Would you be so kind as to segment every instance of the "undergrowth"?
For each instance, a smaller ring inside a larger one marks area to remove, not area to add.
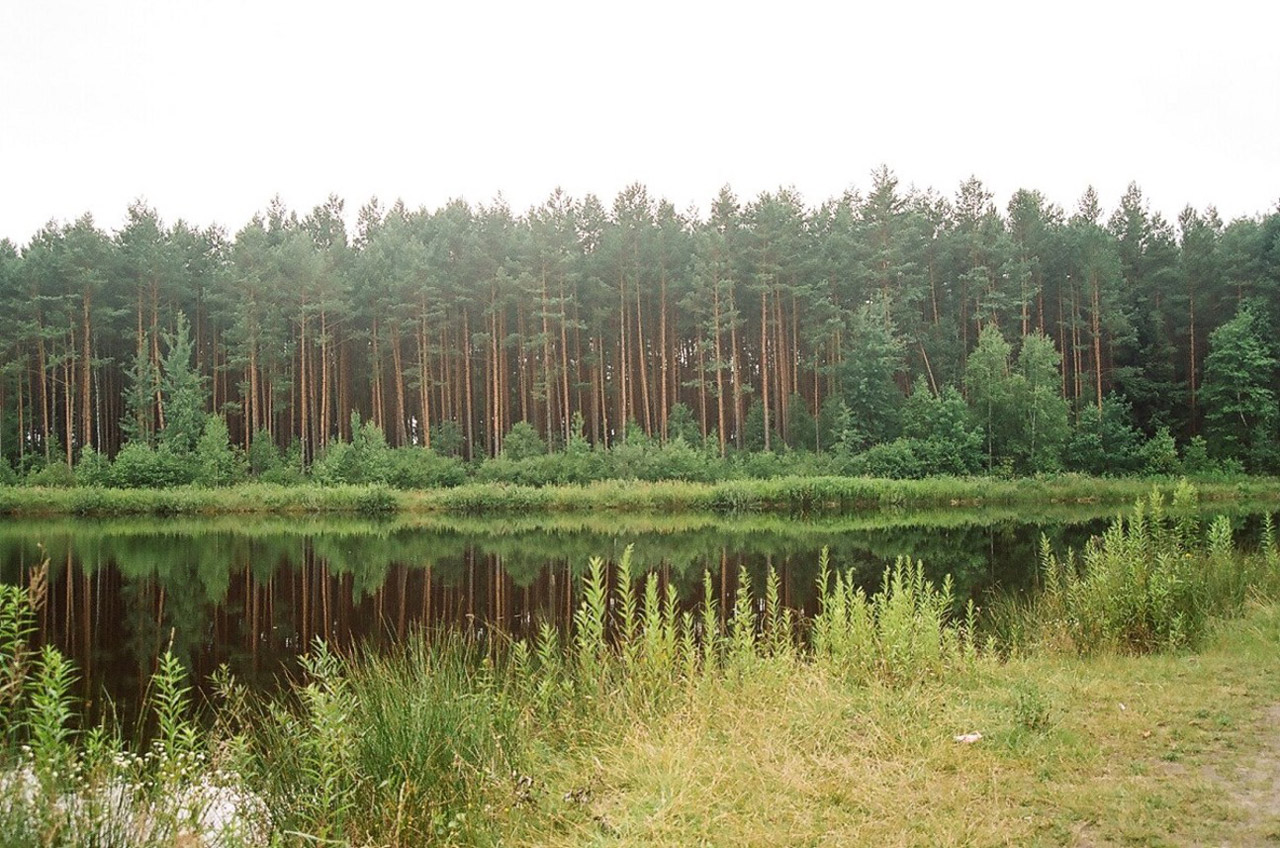
[[[1280,567],[1272,518],[1265,518],[1260,550],[1246,554],[1236,549],[1230,520],[1219,515],[1203,530],[1195,508],[1196,491],[1184,482],[1177,487],[1170,502],[1157,490],[1137,502],[1130,514],[1116,518],[1104,534],[1091,540],[1080,555],[1070,551],[1060,557],[1043,538],[1040,555],[1041,591],[1017,613],[1016,642],[1085,653],[1104,651],[1138,652],[1199,647],[1216,619],[1238,614],[1251,593],[1271,597],[1280,586]]]

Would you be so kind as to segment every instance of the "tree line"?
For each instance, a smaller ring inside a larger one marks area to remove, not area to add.
[[[136,202],[118,232],[106,233],[87,215],[70,224],[50,223],[22,247],[0,240],[0,453],[18,470],[119,452],[125,444],[192,452],[212,412],[234,446],[289,448],[300,469],[312,466],[337,443],[350,444],[368,421],[392,447],[420,446],[469,459],[500,456],[513,429],[521,445],[617,447],[631,440],[703,446],[710,455],[789,450],[865,457],[899,475],[1003,469],[1022,473],[1090,465],[1114,472],[1118,458],[1177,446],[1197,460],[1253,471],[1280,471],[1277,349],[1280,332],[1280,211],[1224,223],[1213,209],[1184,209],[1175,223],[1152,211],[1135,184],[1108,215],[1090,188],[1069,214],[1036,191],[1017,191],[1002,210],[977,178],[964,182],[953,197],[902,187],[890,169],[879,168],[867,188],[810,207],[789,189],[741,200],[724,187],[701,217],[630,185],[610,203],[556,193],[520,215],[500,200],[476,206],[457,199],[436,210],[367,202],[349,233],[336,196],[302,216],[277,200],[237,232],[164,222],[155,210]]]

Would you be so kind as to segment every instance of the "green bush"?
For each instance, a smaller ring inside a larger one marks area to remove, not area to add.
[[[64,461],[55,461],[47,464],[28,475],[27,482],[31,486],[55,488],[73,488],[76,484],[76,476],[70,466]]]
[[[355,511],[361,515],[373,517],[391,514],[398,509],[398,502],[394,492],[382,486],[371,486],[356,496],[355,505]]]
[[[1161,427],[1142,447],[1140,452],[1144,473],[1155,475],[1173,475],[1180,474],[1182,470],[1176,447],[1176,442],[1167,427]]]
[[[197,467],[194,481],[202,486],[219,487],[231,485],[245,478],[246,464],[238,450],[230,446],[228,429],[224,419],[216,415],[207,419],[201,436],[197,444],[194,457]]]
[[[109,459],[91,446],[86,446],[81,452],[75,471],[76,483],[81,486],[94,487],[107,485],[110,475],[111,464]]]
[[[387,446],[383,433],[372,421],[361,424],[358,413],[353,412],[351,418],[352,442],[332,442],[312,467],[311,476],[324,485],[380,483],[387,482],[391,467],[390,450]]]
[[[924,469],[915,449],[915,440],[900,438],[891,442],[875,445],[860,455],[863,473],[875,477],[894,479],[913,479],[923,476]]]
[[[516,423],[506,435],[502,442],[502,456],[510,460],[517,462],[527,458],[543,455],[547,452],[547,446],[534,427],[527,422],[521,421]]]
[[[466,481],[465,465],[456,457],[444,456],[423,448],[409,447],[392,450],[389,457],[387,483],[398,489],[431,489],[458,486]]]
[[[260,429],[252,437],[247,454],[248,473],[255,477],[260,477],[280,467],[282,463],[281,455],[270,434]]]
[[[1212,524],[1206,540],[1194,512],[1196,493],[1185,481],[1176,489],[1171,510],[1158,490],[1137,503],[1131,515],[1116,519],[1103,535],[1090,540],[1079,562],[1072,552],[1060,560],[1043,540],[1040,560],[1045,589],[1027,614],[1049,641],[1064,641],[1080,653],[1112,648],[1133,653],[1196,646],[1206,633],[1211,616],[1232,613],[1242,605],[1250,578],[1234,554],[1229,522],[1220,518]]]
[[[106,485],[116,488],[154,488],[161,489],[190,484],[194,478],[193,464],[188,460],[177,456],[166,449],[156,450],[138,442],[125,445],[120,451],[112,464]]]

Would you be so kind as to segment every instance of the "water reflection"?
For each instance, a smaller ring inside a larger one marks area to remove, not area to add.
[[[421,518],[385,523],[342,519],[72,520],[0,522],[0,581],[18,582],[47,556],[50,564],[48,599],[38,616],[38,639],[56,644],[78,664],[86,697],[105,692],[126,710],[140,700],[159,653],[169,644],[201,680],[224,663],[250,684],[268,686],[314,638],[341,646],[398,639],[417,626],[525,633],[545,621],[566,627],[576,604],[576,578],[592,555],[615,561],[627,544],[635,544],[635,563],[675,587],[685,604],[700,598],[703,571],[711,571],[723,610],[731,608],[739,569],[744,566],[757,586],[770,566],[779,571],[785,604],[812,613],[819,550],[829,546],[834,568],[853,569],[871,586],[897,555],[921,559],[932,577],[952,574],[959,599],[982,598],[995,587],[1018,590],[1031,584],[1041,534],[1057,548],[1078,547],[1105,525],[1109,510],[1071,509],[1027,517],[1000,511],[868,515],[805,523],[773,517],[721,519],[703,516],[456,520]]]

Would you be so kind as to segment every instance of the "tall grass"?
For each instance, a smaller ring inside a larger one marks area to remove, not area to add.
[[[80,709],[70,696],[75,670],[54,648],[32,649],[28,641],[32,609],[41,596],[39,576],[28,589],[0,588],[0,845],[179,845],[355,844],[359,845],[498,844],[503,820],[585,802],[593,783],[590,751],[646,722],[686,721],[701,692],[735,693],[745,699],[791,680],[821,680],[823,688],[884,693],[941,679],[958,687],[971,669],[999,661],[992,646],[979,645],[976,608],[957,609],[951,581],[931,582],[918,561],[900,557],[871,589],[821,555],[816,612],[810,619],[785,606],[782,577],[770,568],[758,586],[741,570],[730,594],[706,572],[701,601],[684,609],[661,572],[642,568],[629,547],[614,566],[594,557],[583,574],[579,602],[566,633],[542,622],[532,639],[512,641],[484,630],[418,634],[389,654],[341,654],[320,641],[311,647],[298,678],[274,699],[250,695],[225,672],[215,682],[219,705],[211,718],[198,722],[186,671],[166,654],[149,689],[149,741],[129,746],[115,727],[79,727]],[[1280,590],[1280,555],[1272,522],[1265,522],[1260,551],[1237,551],[1229,525],[1220,520],[1203,530],[1188,508],[1193,491],[1179,487],[1170,501],[1155,491],[1077,557],[1043,551],[1043,594],[1021,611],[1025,646],[1133,652],[1198,645],[1216,617],[1235,614],[1252,594]],[[1025,728],[1043,728],[1049,708],[1033,686],[1019,691],[1013,708]],[[576,787],[561,799],[547,797],[549,761],[577,770],[558,781]]]
[[[911,681],[942,674],[949,669],[972,662],[978,655],[975,633],[976,610],[971,600],[962,623],[951,620],[955,602],[950,575],[939,588],[924,577],[923,563],[900,558],[884,572],[880,590],[869,596],[848,574],[831,576],[824,550],[818,583],[821,608],[814,620],[812,644],[815,657],[822,664],[845,675],[863,679],[877,678],[889,681]]]
[[[35,571],[28,589],[0,585],[0,734],[0,845],[21,846],[169,846],[189,844],[243,845],[262,844],[267,832],[267,811],[261,800],[244,788],[237,774],[225,770],[214,741],[194,719],[186,671],[171,653],[162,655],[148,698],[156,731],[151,742],[138,753],[129,748],[117,728],[78,726],[82,708],[72,694],[76,673],[70,661],[51,645],[34,652],[27,646],[32,617],[42,601],[45,564]]]
[[[1215,618],[1237,614],[1251,592],[1274,592],[1280,573],[1271,518],[1265,524],[1261,551],[1249,554],[1237,551],[1230,522],[1224,517],[1215,518],[1204,531],[1193,508],[1197,492],[1185,482],[1177,487],[1170,503],[1158,489],[1138,501],[1129,515],[1118,517],[1102,536],[1091,540],[1079,557],[1072,551],[1061,557],[1042,539],[1040,566],[1044,589],[1017,614],[1020,638],[1081,653],[1111,650],[1138,652],[1195,647],[1202,643]]]
[[[684,511],[732,515],[763,512],[802,516],[839,515],[852,510],[1072,503],[1129,504],[1156,485],[1169,492],[1176,482],[1167,478],[1098,478],[1066,473],[1058,476],[1014,479],[935,477],[918,480],[802,475],[760,479],[730,479],[717,482],[608,480],[577,484],[539,486],[480,481],[451,488],[398,491],[383,485],[321,485],[314,482],[290,486],[255,481],[225,488],[182,486],[164,489],[61,488],[0,486],[0,515],[132,515],[297,514],[308,513],[378,515],[406,511],[474,515],[519,513],[660,512]],[[1245,478],[1200,483],[1201,496],[1207,500],[1276,500],[1280,494],[1275,478]]]

